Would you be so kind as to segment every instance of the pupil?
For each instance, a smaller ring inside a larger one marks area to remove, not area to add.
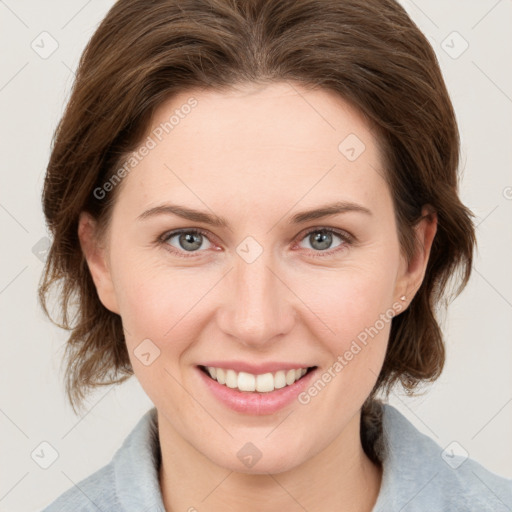
[[[312,239],[315,243],[319,242],[319,246],[315,247],[319,250],[324,250],[328,248],[331,244],[332,240],[332,236],[330,233],[323,231],[319,231],[312,235]],[[311,244],[314,248],[315,246],[314,243]]]
[[[201,245],[201,234],[195,233],[185,233],[180,236],[180,244],[184,249],[188,249],[193,250],[198,249]]]

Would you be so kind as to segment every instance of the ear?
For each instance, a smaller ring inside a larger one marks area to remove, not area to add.
[[[106,247],[100,242],[98,233],[97,224],[90,214],[81,211],[78,224],[78,235],[81,247],[98,294],[100,301],[106,308],[115,313],[119,314],[119,310],[116,297],[108,260]]]
[[[425,274],[433,241],[437,230],[437,215],[430,206],[427,205],[422,208],[422,217],[414,228],[416,240],[414,253],[408,262],[404,259],[404,264],[402,268],[401,274],[398,279],[396,289],[399,298],[405,296],[405,303],[409,304],[422,284]]]

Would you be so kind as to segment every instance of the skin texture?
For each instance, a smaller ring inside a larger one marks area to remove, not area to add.
[[[254,416],[234,412],[214,399],[199,377],[196,365],[208,360],[277,361],[306,363],[325,372],[361,333],[398,302],[406,307],[421,284],[436,228],[436,214],[426,216],[417,226],[418,250],[408,263],[400,251],[391,195],[386,184],[376,139],[363,117],[339,96],[324,90],[308,90],[291,83],[239,87],[229,92],[190,90],[170,99],[154,113],[151,131],[193,96],[199,104],[123,178],[105,239],[97,240],[94,221],[85,213],[80,217],[79,236],[101,301],[109,310],[121,314],[134,373],[157,409],[163,463],[159,476],[166,510],[231,511],[329,511],[371,510],[379,491],[382,471],[365,456],[359,436],[360,409],[376,380],[386,353],[390,322],[385,324],[364,348],[306,405],[297,401],[272,415]],[[144,211],[165,203],[177,204],[225,217],[231,228],[217,227],[167,214],[136,220]],[[287,222],[295,213],[342,200],[368,207],[372,214],[352,211],[296,225]],[[177,237],[158,243],[159,236],[179,228],[207,230],[198,251],[187,251]],[[313,227],[344,230],[353,236],[352,244],[334,235],[323,257],[320,244],[306,233]],[[356,134],[366,149],[352,162],[337,147],[349,134]],[[237,248],[248,236],[256,240],[263,252],[250,264],[237,253]],[[160,350],[159,356],[147,367],[133,353],[145,338]],[[236,454],[249,441],[263,454],[253,467],[247,468]],[[182,252],[185,258],[171,253],[169,248]]]

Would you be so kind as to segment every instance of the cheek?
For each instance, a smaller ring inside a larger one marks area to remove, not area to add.
[[[150,279],[142,273],[134,270],[126,275],[120,276],[116,284],[116,290],[120,311],[124,325],[127,331],[139,337],[160,338],[172,325],[172,317],[173,305],[173,300],[177,302],[176,293],[173,298],[170,287],[166,291],[159,286],[157,281]]]
[[[201,272],[193,268],[170,268],[169,265],[138,254],[131,255],[126,251],[124,258],[116,268],[115,281],[115,288],[126,337],[126,342],[134,370],[141,381],[163,377],[170,379],[164,372],[167,370],[178,377],[185,353],[199,338],[211,311],[205,309],[209,303],[206,296],[218,280],[218,274],[210,272]],[[148,371],[136,357],[144,348],[159,355]]]
[[[324,336],[333,340],[333,348],[342,350],[345,344],[375,324],[382,330],[382,326],[380,320],[382,316],[391,317],[393,312],[389,310],[393,306],[396,270],[390,259],[387,263],[381,259],[380,263],[373,262],[351,266],[317,274],[316,278],[303,282],[301,286],[295,288],[297,293],[314,313],[310,326],[316,333],[325,332]]]
[[[185,313],[184,306],[187,287],[175,279],[176,273],[170,273],[168,268],[164,269],[149,265],[150,262],[139,254],[119,250],[115,256],[112,275],[118,304],[123,323],[127,344],[134,369],[140,364],[137,360],[133,361],[133,355],[137,353],[137,347],[145,340],[150,340],[158,348],[153,351],[163,350],[165,341],[170,339],[174,333],[173,327]],[[146,341],[147,346],[151,348],[150,344]]]
[[[124,326],[126,343],[134,373],[142,387],[153,402],[164,408],[172,406],[174,413],[179,417],[181,404],[188,402],[183,388],[177,383],[184,381],[181,365],[184,353],[198,337],[199,323],[194,305],[198,300],[197,293],[191,293],[179,278],[179,272],[166,272],[162,270],[144,271],[144,267],[125,267],[126,272],[119,272],[116,289],[119,295],[120,311]]]
[[[314,397],[321,392],[324,397],[313,406],[331,410],[335,407],[344,406],[339,410],[351,410],[352,406],[362,403],[373,387],[382,367],[387,348],[392,319],[398,311],[393,309],[398,259],[392,251],[381,247],[371,252],[368,258],[349,261],[343,268],[317,274],[316,279],[303,283],[298,292],[315,315],[309,315],[309,330],[328,355],[324,361],[325,367],[320,378],[324,381],[315,384],[311,390],[306,392],[303,403],[316,400]],[[332,383],[326,385],[329,390],[324,394],[323,389],[326,382]]]

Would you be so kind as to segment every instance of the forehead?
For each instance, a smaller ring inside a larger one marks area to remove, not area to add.
[[[314,196],[329,194],[331,200],[344,191],[351,195],[350,200],[371,199],[372,190],[385,186],[377,141],[364,117],[336,93],[322,89],[307,89],[295,83],[279,83],[267,85],[246,85],[223,91],[194,89],[183,91],[166,101],[155,111],[148,130],[140,145],[152,146],[134,165],[122,186],[137,208],[171,198],[205,207],[202,198],[216,201],[220,205],[237,200],[251,202],[258,197],[261,205],[267,201],[285,202],[289,206],[306,194],[301,206],[306,206],[308,201],[319,202]]]
[[[222,90],[207,90],[193,89],[181,92],[162,104],[156,111],[152,119],[151,131],[163,127],[174,117],[172,131],[176,141],[182,136],[196,138],[199,143],[209,141],[216,142],[214,147],[200,149],[209,150],[228,151],[240,147],[257,152],[262,148],[288,147],[305,152],[334,152],[335,157],[339,156],[338,144],[347,134],[353,134],[370,146],[374,143],[370,128],[360,112],[333,91],[318,88],[311,89],[297,83],[281,82],[265,85],[246,84]],[[193,100],[195,107],[187,107]],[[224,134],[231,134],[231,138],[227,139]]]

